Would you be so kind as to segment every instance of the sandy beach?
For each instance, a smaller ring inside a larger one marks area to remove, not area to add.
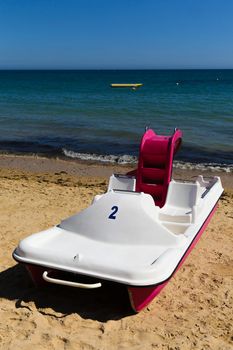
[[[133,315],[129,307],[128,297],[124,288],[111,284],[99,290],[86,291],[58,286],[49,286],[43,289],[36,289],[23,266],[16,263],[12,257],[12,253],[20,240],[32,233],[46,229],[60,222],[60,220],[81,210],[89,205],[93,196],[106,190],[108,176],[113,172],[126,173],[130,168],[126,167],[70,162],[62,160],[32,157],[0,156],[0,200],[1,223],[0,237],[1,241],[0,260],[0,349],[20,349],[24,350],[35,349],[99,350],[116,349],[167,349],[172,350],[195,349],[214,349],[229,350],[233,348],[233,262],[232,258],[233,192],[233,174],[223,173],[210,174],[221,176],[225,190],[219,202],[219,207],[211,222],[197,245],[181,268],[160,295],[141,313]],[[175,169],[174,178],[190,179],[201,171],[185,171]]]

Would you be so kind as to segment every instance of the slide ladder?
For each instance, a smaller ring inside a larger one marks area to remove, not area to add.
[[[141,141],[140,150],[137,173],[136,174],[136,191],[150,194],[154,199],[156,205],[161,207],[165,204],[168,187],[172,174],[172,168],[173,158],[181,143],[182,137],[182,131],[176,128],[172,136],[167,136],[157,135],[152,129],[148,129],[144,134]]]

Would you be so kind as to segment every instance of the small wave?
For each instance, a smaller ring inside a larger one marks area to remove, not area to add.
[[[62,149],[63,154],[66,156],[70,158],[83,160],[90,161],[102,162],[106,163],[125,164],[133,164],[137,163],[137,157],[128,155],[101,155],[95,154],[83,153],[75,152],[70,150]]]
[[[128,164],[135,165],[139,159],[135,156],[129,155],[100,155],[92,153],[83,153],[71,151],[72,150],[62,149],[63,154],[67,157],[75,159],[78,159],[86,161],[91,161],[107,163],[116,164]],[[206,163],[196,163],[180,161],[174,161],[174,168],[186,170],[194,170],[194,169],[203,171],[224,172],[229,173],[233,172],[233,164]]]
[[[179,161],[174,161],[174,165],[173,163],[174,168],[186,170],[195,170],[193,169],[204,171],[223,172],[229,173],[233,172],[233,164],[228,164],[208,163],[195,163]]]

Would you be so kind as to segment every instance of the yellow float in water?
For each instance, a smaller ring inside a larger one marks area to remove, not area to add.
[[[140,87],[144,84],[140,83],[133,83],[131,84],[111,84],[110,86],[114,88],[131,88],[135,89]]]

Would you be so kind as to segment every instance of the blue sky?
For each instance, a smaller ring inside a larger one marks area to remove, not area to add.
[[[204,68],[233,68],[233,0],[37,0],[5,0],[0,2],[0,69],[7,69],[51,69],[113,69],[131,69]]]

